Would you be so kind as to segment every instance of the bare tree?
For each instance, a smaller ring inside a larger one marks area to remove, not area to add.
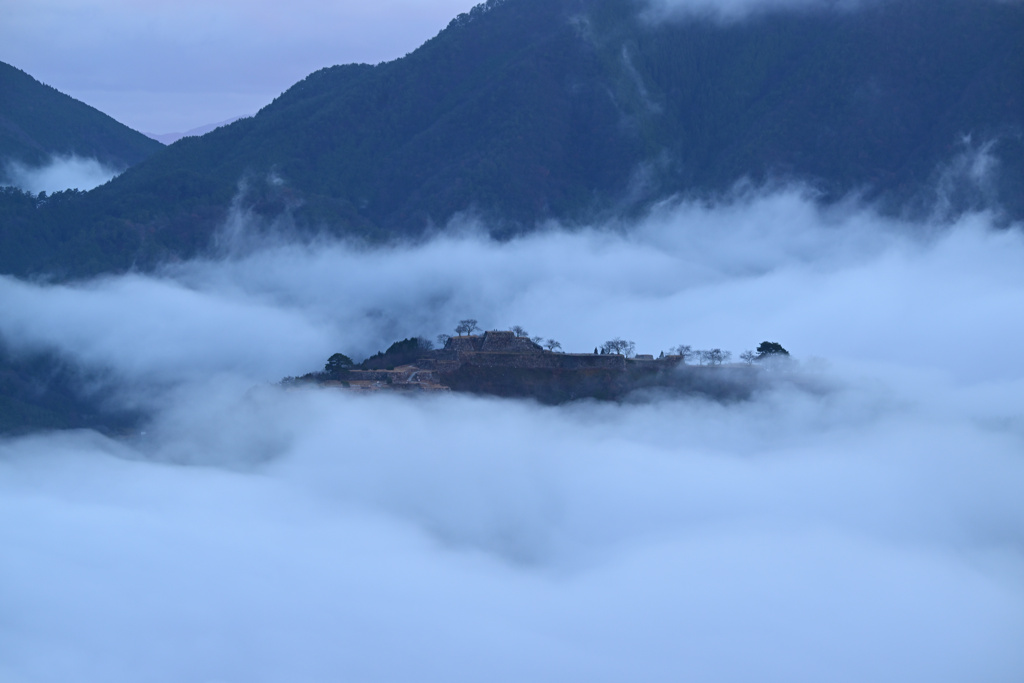
[[[606,342],[602,346],[602,350],[607,354],[621,354],[627,357],[631,357],[635,351],[635,343],[632,341],[624,340],[620,338],[616,338]]]
[[[561,344],[557,341],[553,339],[548,339],[544,345],[546,349],[552,352],[562,348]]]
[[[680,345],[669,350],[681,357],[682,364],[686,364],[688,359],[692,359],[695,355],[695,353],[699,354],[699,352],[694,352],[690,345]]]
[[[701,365],[711,365],[716,366],[728,361],[731,357],[731,352],[725,351],[724,353],[721,349],[716,348],[714,349],[698,351]]]
[[[522,327],[518,325],[515,325],[510,328],[510,331],[517,337],[529,337],[529,333]]]
[[[450,340],[451,336],[443,333],[438,335],[436,339],[437,339],[438,345],[442,347],[442,348],[446,346],[447,342]]]
[[[480,329],[476,319],[465,319],[460,321],[455,330],[458,335],[470,335],[476,330]]]
[[[531,338],[532,342],[539,345],[542,345],[544,341],[543,337],[537,336],[535,336]]]
[[[747,364],[747,365],[751,365],[758,358],[757,354],[750,350],[747,350],[739,355],[740,360]]]

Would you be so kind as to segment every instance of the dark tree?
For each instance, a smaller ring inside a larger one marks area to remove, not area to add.
[[[557,341],[553,339],[549,339],[544,343],[544,347],[548,350],[553,352],[562,348],[561,344]]]
[[[335,353],[330,357],[325,365],[324,370],[327,373],[333,375],[337,375],[343,371],[352,368],[354,364],[351,358],[341,353]]]
[[[515,325],[510,328],[510,331],[517,337],[529,337],[529,333],[522,327],[518,325]]]
[[[789,352],[776,342],[762,341],[757,348],[757,356],[756,360],[763,360],[767,358],[780,358],[790,356]]]
[[[749,365],[751,365],[757,358],[757,354],[749,350],[747,350],[739,355],[740,360]]]
[[[470,335],[475,331],[479,329],[478,322],[476,319],[464,319],[459,322],[455,329],[458,335]]]
[[[413,337],[392,343],[386,351],[376,353],[363,361],[359,367],[363,369],[392,369],[398,366],[413,363],[422,357],[423,353],[431,350],[434,346],[430,341],[422,337]]]

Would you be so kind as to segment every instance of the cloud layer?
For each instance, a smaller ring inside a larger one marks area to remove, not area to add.
[[[279,241],[142,275],[50,287],[0,278],[0,338],[22,351],[45,348],[114,379],[124,401],[143,402],[154,414],[144,433],[111,440],[92,433],[42,434],[0,442],[0,516],[4,560],[0,565],[0,678],[15,680],[446,680],[1017,681],[1024,672],[1024,556],[1023,363],[1015,349],[1024,294],[1024,241],[1019,230],[994,231],[983,214],[946,227],[889,222],[856,205],[823,211],[795,191],[741,194],[719,205],[666,204],[639,225],[548,231],[500,245],[477,236],[471,225],[417,246],[376,249],[325,241],[310,246]],[[614,335],[634,339],[643,353],[681,343],[743,350],[766,338],[780,341],[802,360],[794,376],[779,375],[747,402],[724,404],[683,397],[615,404],[578,403],[555,408],[463,396],[355,396],[332,390],[283,390],[260,382],[319,367],[329,353],[370,354],[398,337],[441,332],[471,314],[487,328],[517,324],[583,351]]]
[[[566,231],[554,228],[499,245],[467,226],[420,245],[378,249],[328,241],[299,244],[232,233],[226,257],[171,266],[155,276],[135,275],[53,287],[0,279],[7,307],[0,333],[15,345],[42,345],[80,362],[115,370],[127,379],[175,378],[197,368],[204,373],[225,369],[258,381],[318,367],[330,352],[341,351],[356,358],[370,355],[402,337],[451,333],[458,319],[475,316],[483,327],[505,329],[514,324],[561,342],[566,350],[586,351],[615,336],[636,340],[638,352],[655,354],[678,344],[729,349],[737,353],[765,339],[777,340],[801,357],[826,357],[837,363],[891,364],[970,377],[996,377],[1023,367],[1015,346],[1016,321],[1004,312],[1021,308],[1024,279],[1018,267],[1022,246],[1019,231],[993,231],[985,214],[967,216],[951,228],[898,223],[854,207],[819,208],[797,189],[769,194],[743,193],[715,205],[667,203],[641,224]],[[237,247],[261,239],[259,249]]]

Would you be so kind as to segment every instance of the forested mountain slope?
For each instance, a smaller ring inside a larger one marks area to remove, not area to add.
[[[44,164],[53,156],[75,155],[95,159],[106,166],[121,169],[135,164],[163,148],[161,144],[119,123],[107,115],[40,82],[13,66],[0,62],[0,163],[14,161],[30,166]]]
[[[42,271],[72,275],[142,266],[204,250],[233,203],[268,217],[285,215],[296,227],[384,239],[418,234],[464,210],[478,214],[498,235],[523,230],[548,217],[577,222],[640,209],[671,194],[706,195],[726,191],[739,180],[801,180],[819,189],[824,202],[856,191],[894,211],[930,211],[940,189],[950,211],[999,202],[1011,217],[1024,218],[1024,4],[979,0],[891,0],[866,4],[855,11],[813,10],[771,12],[724,24],[697,17],[651,22],[638,0],[494,0],[452,21],[448,28],[406,57],[386,64],[333,66],[306,77],[257,114],[199,138],[184,139],[86,195],[29,210],[9,201],[1,240],[21,240],[21,256],[0,255],[0,270],[22,274]],[[984,152],[996,163],[988,176],[963,159]]]

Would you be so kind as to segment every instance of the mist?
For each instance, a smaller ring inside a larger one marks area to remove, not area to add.
[[[647,7],[645,14],[647,18],[657,21],[669,19],[698,17],[709,18],[720,22],[729,23],[773,12],[801,12],[820,11],[843,12],[856,11],[860,8],[894,0],[645,0]],[[980,3],[987,2],[1018,3],[1022,0],[975,0]]]
[[[46,192],[50,193],[70,189],[87,191],[106,183],[121,172],[105,166],[95,159],[78,157],[77,155],[53,156],[49,162],[41,166],[29,166],[17,161],[8,161],[4,167],[4,176],[0,178],[3,183],[14,186],[24,191],[35,194]]]
[[[886,0],[647,0],[648,9],[646,14],[649,18],[657,20],[685,17],[706,17],[725,22],[739,21],[751,16],[771,12],[788,11],[851,11],[871,2],[877,2]]]
[[[1016,681],[1024,674],[1024,459],[1024,364],[1017,350],[1024,293],[1024,241],[1019,226],[999,231],[985,212],[944,224],[895,221],[855,202],[823,209],[798,187],[772,191],[743,189],[715,203],[667,201],[638,223],[548,229],[500,244],[470,220],[422,243],[379,248],[325,239],[303,244],[257,231],[241,215],[222,237],[222,254],[143,273],[53,286],[0,277],[0,340],[20,353],[44,349],[105,378],[123,404],[144,406],[150,416],[141,432],[110,438],[91,432],[42,433],[0,442],[0,502],[5,559],[0,564],[0,678],[7,680],[447,680]],[[681,343],[742,351],[768,339],[782,343],[798,360],[791,369],[771,375],[747,401],[721,403],[694,396],[644,396],[621,403],[577,402],[555,407],[464,395],[367,397],[330,389],[282,390],[275,380],[319,368],[335,350],[360,359],[403,337],[448,332],[465,316],[490,329],[516,324],[582,352],[618,335],[636,341],[638,353],[655,353]]]

